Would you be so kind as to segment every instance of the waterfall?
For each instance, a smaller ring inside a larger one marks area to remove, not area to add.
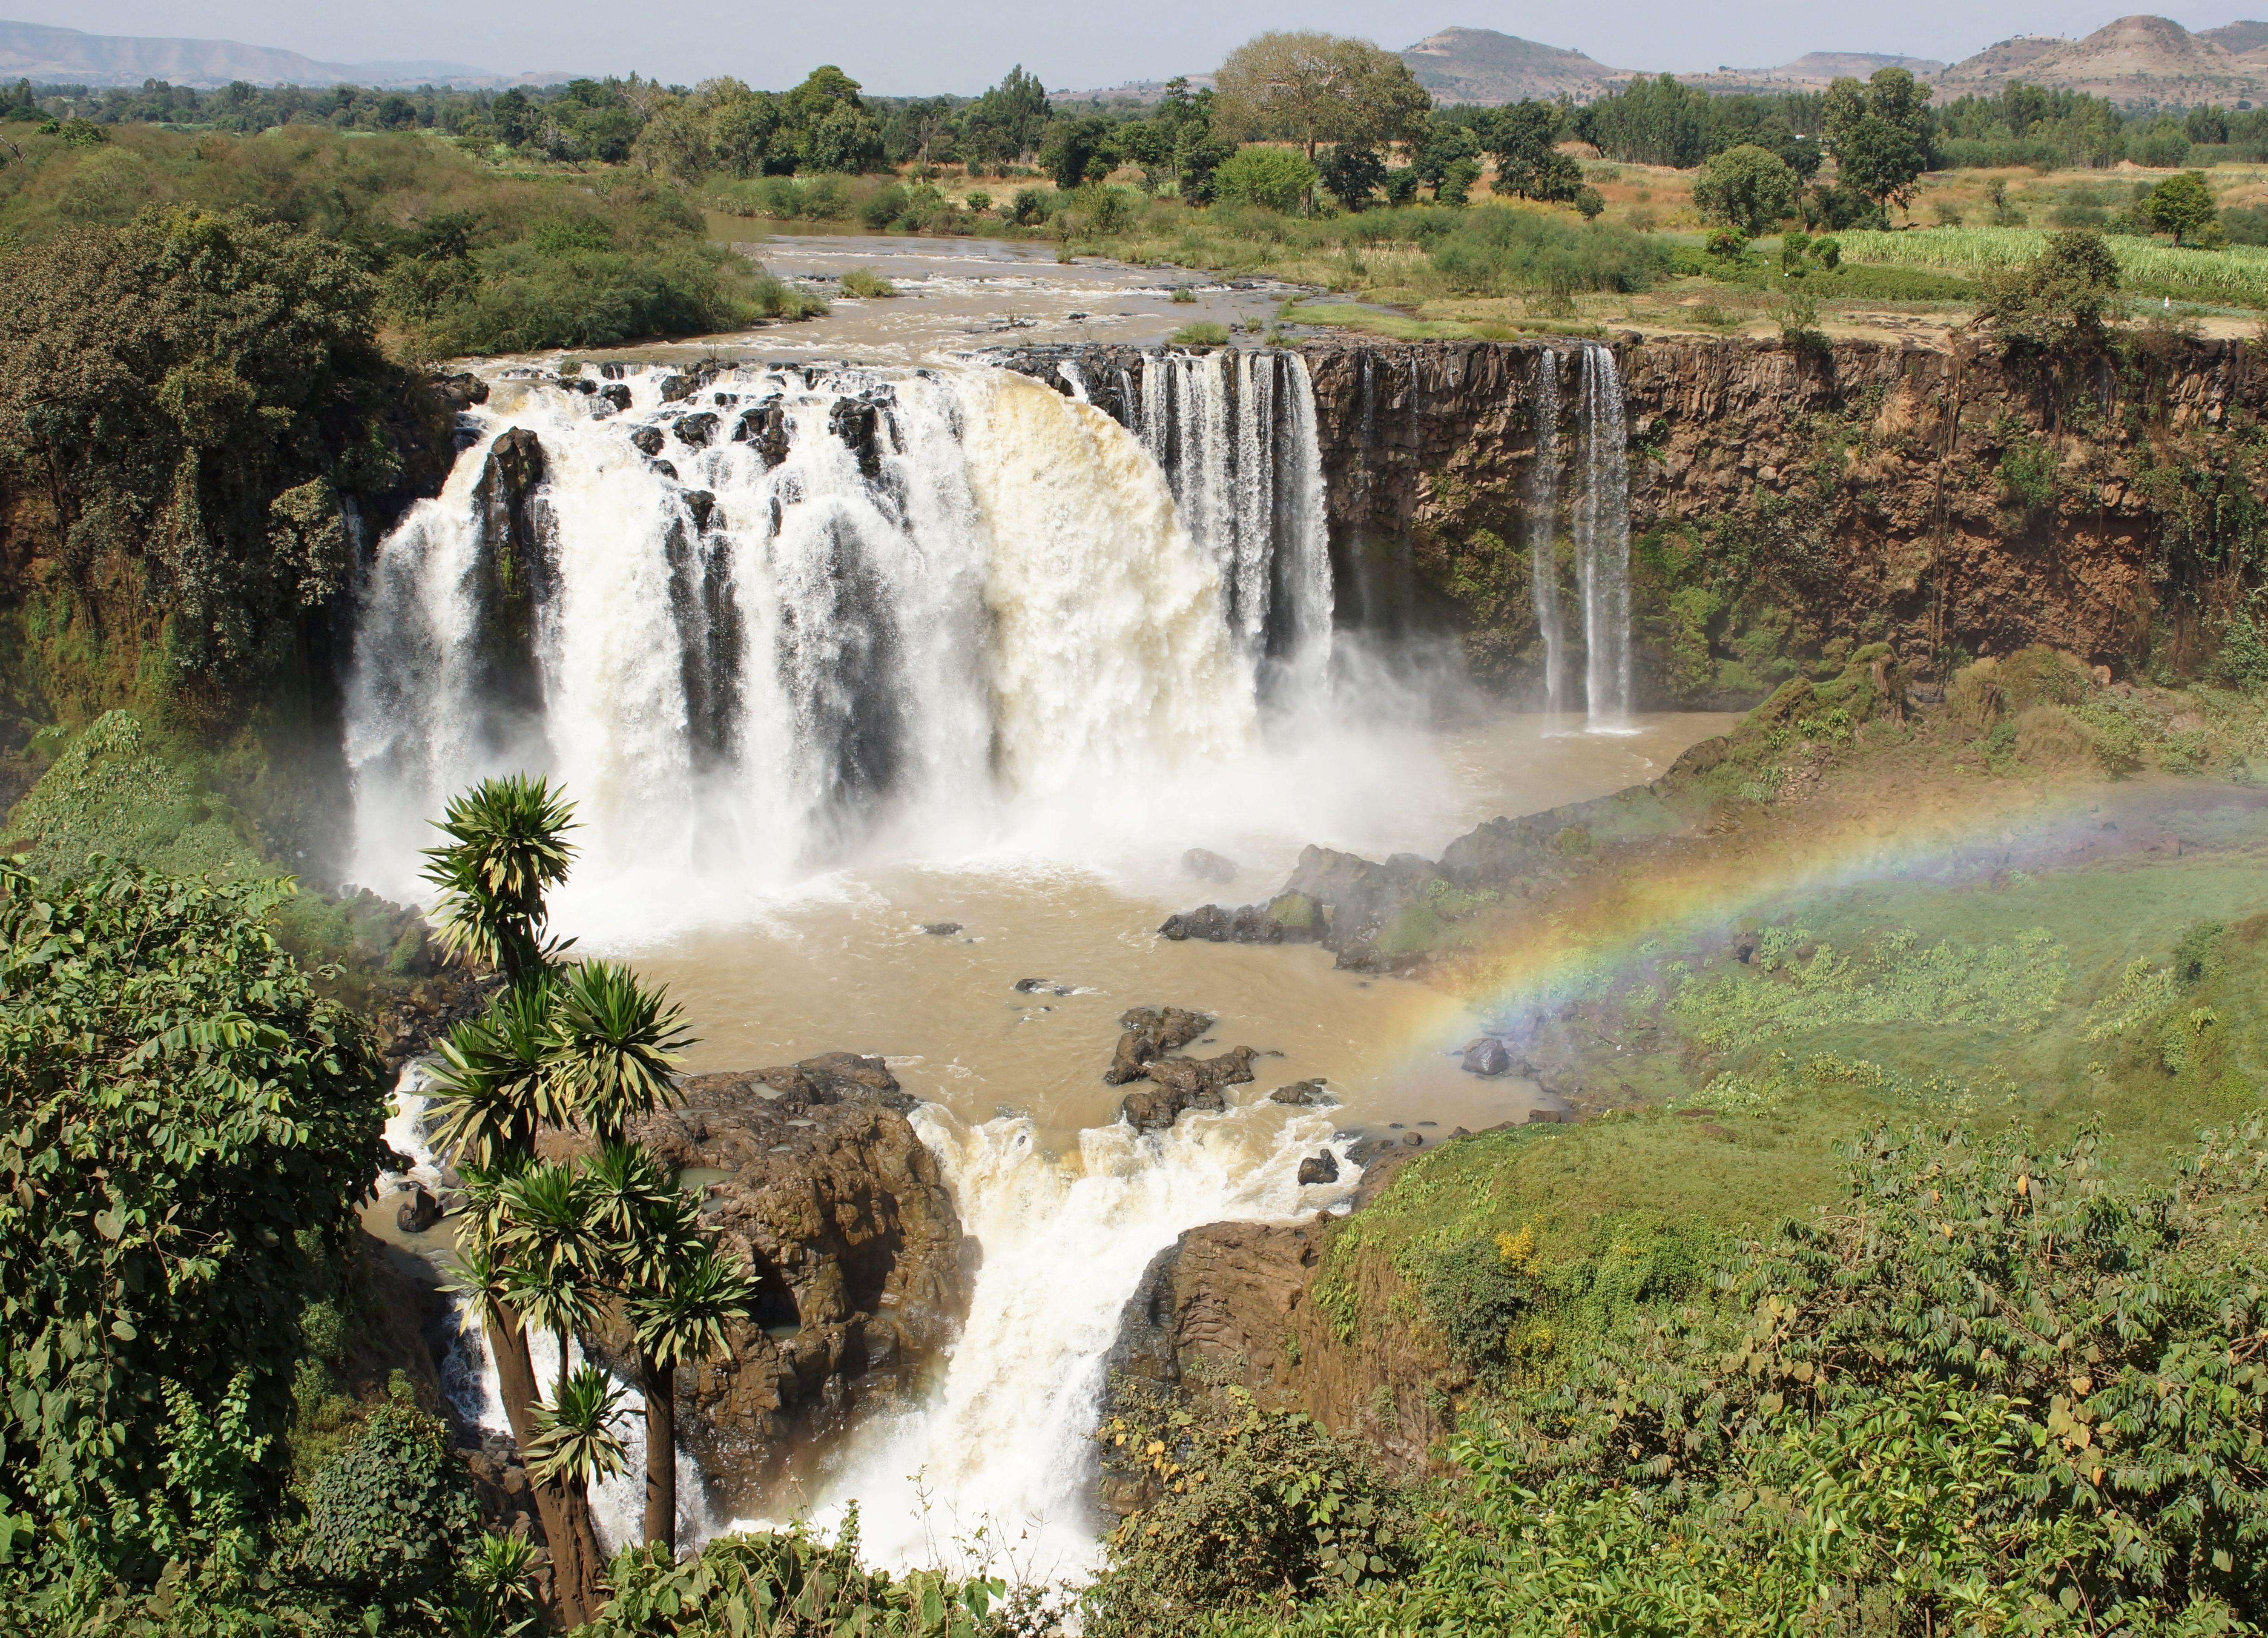
[[[1540,353],[1535,372],[1532,411],[1535,448],[1530,466],[1526,506],[1531,562],[1531,599],[1538,629],[1545,648],[1543,676],[1546,710],[1556,713],[1562,709],[1562,672],[1565,640],[1559,602],[1557,569],[1560,408],[1557,354],[1547,345]]]
[[[1573,518],[1583,600],[1587,720],[1591,729],[1616,728],[1627,723],[1630,701],[1629,517],[1626,430],[1623,390],[1612,349],[1602,344],[1590,343],[1581,349],[1582,486]]]
[[[884,826],[964,828],[1021,800],[1233,756],[1251,744],[1262,695],[1323,674],[1330,645],[1330,577],[1312,394],[1304,365],[1282,354],[1145,360],[1138,439],[1098,409],[1007,371],[749,366],[687,378],[660,367],[576,379],[499,371],[442,495],[415,508],[378,547],[364,572],[348,692],[347,751],[355,778],[360,880],[413,896],[416,852],[447,795],[489,774],[531,767],[563,779],[584,823],[578,877],[668,883],[721,871],[763,886],[799,880]],[[515,508],[504,496],[490,446],[513,428],[541,444],[541,481]]]
[[[921,1566],[964,1548],[980,1529],[996,1547],[1005,1544],[1040,1581],[1092,1572],[1099,1554],[1088,1493],[1095,1466],[1091,1436],[1117,1322],[1152,1256],[1189,1229],[1222,1220],[1292,1220],[1333,1206],[1351,1195],[1358,1174],[1320,1112],[1289,1113],[1258,1099],[1219,1113],[1187,1113],[1164,1133],[1139,1134],[1123,1122],[1080,1133],[1079,1155],[1059,1160],[1040,1150],[1031,1120],[1011,1114],[969,1128],[926,1104],[912,1118],[954,1193],[965,1227],[984,1247],[966,1326],[939,1377],[919,1406],[867,1422],[806,1496],[816,1522],[832,1527],[850,1501],[860,1503],[862,1540],[869,1558],[891,1566]],[[1346,1167],[1336,1184],[1300,1186],[1299,1159],[1328,1145]]]
[[[1139,379],[1128,394],[1129,415],[1145,449],[1167,476],[1181,518],[1222,577],[1227,622],[1240,651],[1258,669],[1263,696],[1280,705],[1313,703],[1328,678],[1334,599],[1312,381],[1304,361],[1295,354],[1219,349],[1202,354],[1170,352],[1144,356]]]

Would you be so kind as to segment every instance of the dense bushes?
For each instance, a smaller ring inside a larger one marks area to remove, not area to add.
[[[1660,250],[1653,240],[1629,229],[1601,223],[1577,225],[1563,217],[1503,208],[1469,209],[1454,218],[1432,245],[1432,264],[1461,291],[1495,294],[1538,289],[1563,293],[1581,290],[1636,291],[1648,288],[1660,268]]]
[[[300,1562],[310,1577],[358,1605],[389,1605],[406,1610],[420,1600],[446,1601],[460,1549],[480,1522],[468,1470],[451,1445],[446,1427],[409,1404],[398,1401],[381,1405],[364,1420],[352,1442],[318,1473],[309,1487]]]
[[[2116,1181],[2091,1130],[2050,1147],[2017,1129],[1986,1139],[1965,1129],[1876,1130],[1848,1147],[1842,1201],[1740,1249],[1719,1264],[1716,1300],[1649,1304],[1566,1358],[1543,1385],[1513,1390],[1471,1416],[1453,1452],[1462,1476],[1438,1496],[1416,1570],[1398,1582],[1270,1613],[1265,1630],[1348,1634],[1381,1631],[1808,1633],[1890,1631],[2205,1633],[2268,1616],[2268,1476],[2257,1459],[2268,1419],[2261,1298],[2268,1146],[2257,1123],[2242,1133],[2209,1134],[2169,1186],[2139,1188]]]
[[[322,999],[261,924],[282,885],[212,885],[104,864],[80,881],[41,881],[0,863],[0,1372],[9,1387],[0,1414],[0,1512],[21,1507],[34,1524],[33,1575],[142,1575],[261,1517],[276,1496],[304,1304],[324,1295],[357,1228],[354,1208],[381,1157],[384,1081],[362,1022]]]

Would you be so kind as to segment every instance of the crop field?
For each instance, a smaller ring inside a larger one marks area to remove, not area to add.
[[[2213,250],[2188,249],[2131,236],[2111,235],[2106,239],[2118,262],[2124,284],[2132,294],[2211,304],[2268,308],[2268,247],[2239,246]],[[1996,267],[2027,261],[2041,253],[2050,236],[2046,230],[2016,227],[1941,227],[1896,231],[1851,231],[1837,235],[1845,260],[1861,263],[1938,268],[1974,276]]]

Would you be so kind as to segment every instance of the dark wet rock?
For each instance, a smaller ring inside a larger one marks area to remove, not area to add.
[[[652,462],[652,470],[673,481],[678,480],[679,475],[678,470],[673,462],[664,459],[657,459]]]
[[[1030,994],[1044,992],[1050,993],[1062,993],[1051,981],[1044,978],[1024,978],[1015,981],[1012,987],[1018,993]]]
[[[461,413],[488,401],[489,386],[484,378],[469,372],[436,376],[434,382],[435,387],[442,400],[452,412]]]
[[[1312,941],[1320,937],[1325,924],[1321,907],[1311,897],[1290,892],[1266,904],[1231,907],[1211,904],[1169,916],[1156,931],[1173,943],[1194,939],[1217,943],[1270,944]]]
[[[1572,1123],[1580,1119],[1578,1113],[1565,1100],[1549,1093],[1539,1094],[1528,1117],[1528,1123]]]
[[[1234,862],[1204,848],[1191,848],[1182,856],[1181,864],[1183,874],[1200,879],[1225,884],[1236,878],[1239,870]]]
[[[397,1226],[403,1233],[423,1233],[441,1222],[444,1215],[439,1202],[434,1195],[422,1186],[414,1187],[397,1210],[396,1218]]]
[[[885,412],[892,399],[885,390],[837,400],[828,413],[829,430],[853,452],[863,475],[871,478],[879,476],[884,451],[882,435]]]
[[[664,435],[659,428],[649,425],[644,425],[632,429],[627,435],[630,442],[640,452],[649,457],[658,456],[664,446]]]
[[[558,384],[568,390],[582,395],[591,395],[597,391],[597,382],[578,374],[573,375],[562,374],[556,377]]]
[[[1163,1054],[1174,1051],[1202,1036],[1215,1022],[1214,1017],[1176,1008],[1137,1007],[1121,1015],[1122,1037],[1115,1048],[1113,1061],[1103,1075],[1105,1084],[1123,1084],[1142,1077],[1148,1064]]]
[[[1410,1131],[1405,1133],[1401,1141],[1405,1146],[1415,1148],[1422,1146],[1425,1141],[1424,1135],[1418,1132]]]
[[[1269,1101],[1278,1105],[1314,1107],[1335,1107],[1340,1100],[1329,1091],[1322,1076],[1280,1086],[1269,1094]]]
[[[956,922],[945,921],[918,925],[917,930],[925,935],[943,937],[961,933],[963,925]]]
[[[732,1174],[708,1187],[703,1221],[724,1252],[753,1273],[759,1287],[753,1319],[728,1326],[730,1355],[678,1373],[680,1433],[717,1505],[747,1512],[762,1505],[795,1454],[841,1430],[865,1406],[902,1403],[960,1329],[979,1253],[962,1231],[939,1166],[903,1114],[911,1105],[881,1059],[840,1052],[770,1069],[687,1077],[678,1084],[681,1105],[635,1122],[630,1134],[672,1166],[715,1168]],[[600,1339],[600,1354],[621,1364],[625,1338]],[[546,1151],[571,1150],[587,1141],[547,1133]]]
[[[1208,1060],[1168,1056],[1154,1059],[1144,1067],[1150,1084],[1130,1092],[1122,1102],[1122,1113],[1138,1132],[1168,1128],[1179,1114],[1190,1108],[1218,1113],[1227,1107],[1222,1088],[1251,1082],[1254,1049],[1245,1046]]]
[[[1469,1043],[1464,1052],[1462,1067],[1466,1072],[1483,1076],[1494,1077],[1512,1073],[1515,1066],[1511,1054],[1501,1039],[1490,1036],[1484,1036]]]
[[[713,441],[719,423],[719,417],[713,412],[703,411],[682,416],[674,423],[674,431],[676,437],[689,447],[697,448],[705,447]]]
[[[790,429],[785,409],[777,395],[768,398],[743,414],[736,422],[731,436],[733,442],[748,442],[755,447],[768,469],[777,466],[786,459],[790,443]]]
[[[699,379],[675,373],[672,373],[662,378],[659,384],[659,397],[663,402],[674,402],[686,398],[698,389]]]
[[[631,406],[633,400],[632,393],[627,386],[615,382],[600,387],[597,393],[598,397],[613,407],[615,411],[627,411]]]
[[[1326,1149],[1312,1157],[1302,1159],[1298,1169],[1297,1182],[1303,1186],[1313,1185],[1336,1183],[1339,1178],[1339,1169],[1336,1157]]]
[[[712,492],[703,489],[686,489],[681,497],[688,510],[693,517],[696,529],[705,529],[710,525],[715,509],[715,497]]]
[[[605,379],[611,381],[619,381],[627,374],[627,366],[618,362],[602,363],[599,367],[600,376]]]

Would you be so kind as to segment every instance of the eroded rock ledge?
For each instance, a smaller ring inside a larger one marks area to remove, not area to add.
[[[963,1321],[978,1245],[962,1230],[939,1166],[906,1117],[914,1105],[881,1059],[837,1052],[784,1067],[690,1076],[680,1083],[681,1105],[636,1124],[630,1135],[673,1165],[728,1174],[705,1184],[703,1216],[727,1253],[745,1257],[761,1284],[755,1320],[730,1328],[731,1356],[680,1372],[680,1439],[699,1463],[713,1509],[747,1513],[763,1508],[792,1452],[840,1431],[859,1407],[909,1393]]]

